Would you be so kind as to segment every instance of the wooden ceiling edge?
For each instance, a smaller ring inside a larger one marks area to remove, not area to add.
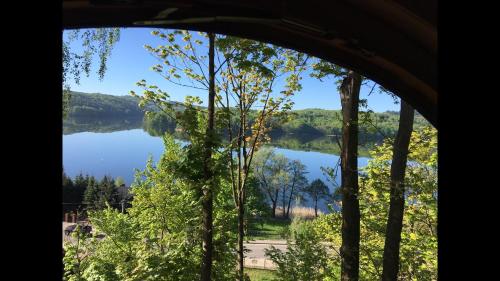
[[[294,37],[310,38],[319,43],[315,45],[331,46],[333,53],[318,51],[320,47],[310,48],[300,43],[296,43],[292,40],[288,41],[282,38],[274,38],[269,34],[265,34],[259,37],[256,33],[246,29],[241,33],[233,35],[264,41],[310,54],[343,66],[354,70],[380,84],[385,86],[405,100],[413,101],[416,109],[424,115],[429,122],[437,128],[437,106],[438,92],[434,85],[427,83],[397,64],[385,58],[376,55],[368,56],[355,47],[344,44],[341,39],[334,44],[335,40],[325,39],[306,32],[301,32],[282,25],[268,25],[276,29],[284,29]],[[130,27],[169,28],[174,29],[179,27],[175,25],[144,25],[134,25],[126,20],[134,19],[133,14],[128,18],[123,19],[123,24],[113,25],[85,23],[81,24],[66,25],[66,29],[105,27]],[[168,1],[164,4],[146,7],[137,13],[137,18],[151,19],[168,6],[175,6],[173,2]],[[212,27],[206,26],[200,27],[193,23],[180,28],[205,32],[209,29],[217,33],[230,35],[236,31],[219,27],[219,22]],[[91,6],[88,1],[80,1],[64,1],[62,5],[71,6],[70,10],[78,10],[96,6]],[[406,8],[394,2],[393,7],[403,13],[407,12]],[[101,6],[97,9],[103,11],[117,6]],[[380,13],[371,12],[373,17],[380,18]],[[398,26],[394,26],[398,32],[405,32]],[[360,0],[344,0],[350,2],[360,3]],[[119,7],[128,10],[135,7]],[[373,0],[365,0],[373,4]],[[427,46],[419,45],[428,49]],[[392,77],[397,80],[393,82]],[[426,22],[423,18],[417,17]],[[283,17],[287,13],[280,15]]]
[[[345,0],[360,9],[376,17],[380,20],[389,23],[392,27],[401,31],[408,35],[411,34],[413,39],[418,41],[419,44],[423,46],[433,55],[437,55],[437,28],[425,19],[417,15],[398,3],[394,1],[366,0]]]
[[[397,96],[403,100],[414,104],[413,107],[419,112],[436,128],[438,128],[437,115],[438,92],[427,84],[403,68],[379,56],[366,57],[360,52],[344,46],[343,42],[339,41],[332,47],[343,52],[349,53],[364,63],[358,63],[358,67],[348,66],[343,66],[361,73],[366,71],[368,69],[367,65],[381,69],[385,72],[376,72],[384,75],[362,75],[380,85],[385,84],[384,87],[389,86],[388,89],[393,88],[399,88],[396,84],[381,77],[389,75],[397,79],[408,88],[413,89],[413,93],[418,94],[424,102],[418,102],[410,92],[401,90],[395,91]],[[360,71],[360,67],[365,68],[365,71]]]

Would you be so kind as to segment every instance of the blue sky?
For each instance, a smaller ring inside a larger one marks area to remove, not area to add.
[[[149,54],[143,45],[148,44],[154,47],[162,43],[154,36],[150,34],[153,29],[145,28],[130,28],[121,30],[120,39],[114,48],[107,64],[107,71],[103,80],[100,82],[96,73],[97,67],[97,57],[94,61],[93,70],[89,77],[81,77],[80,85],[70,82],[71,90],[83,92],[117,95],[128,95],[131,90],[140,93],[140,89],[134,84],[144,78],[150,84],[156,85],[171,96],[171,100],[182,101],[186,95],[195,95],[200,97],[206,106],[206,99],[207,93],[204,91],[178,86],[167,81],[158,74],[150,70],[151,66],[158,64],[158,60]],[[322,82],[305,74],[302,81],[303,90],[294,96],[293,100],[295,104],[294,109],[316,108],[329,109],[340,109],[340,100],[335,83],[331,78]],[[361,98],[367,98],[370,109],[380,113],[388,110],[399,111],[399,105],[394,103],[393,99],[387,95],[374,91],[371,95],[367,96],[371,89],[371,82],[368,87],[362,87]],[[78,42],[71,47],[78,50]]]

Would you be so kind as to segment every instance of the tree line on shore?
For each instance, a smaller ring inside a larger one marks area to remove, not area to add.
[[[96,179],[94,176],[84,175],[81,173],[77,175],[72,180],[63,170],[62,184],[63,215],[66,213],[78,213],[82,216],[86,215],[87,210],[101,210],[107,207],[107,205],[119,209],[122,203],[128,206],[131,200],[131,196],[128,191],[122,178],[120,177],[114,179],[108,175],[103,176],[101,180]]]
[[[331,193],[328,186],[320,179],[315,179],[310,184],[306,177],[307,167],[299,160],[292,160],[279,153],[272,148],[266,147],[259,151],[256,155],[254,172],[249,193],[253,201],[250,215],[257,216],[261,219],[268,217],[273,218],[279,217],[285,219],[290,219],[291,208],[304,204],[309,201],[313,207],[315,216],[318,217],[318,203],[322,200],[327,200],[327,204],[339,200],[338,192]],[[78,174],[73,179],[63,172],[63,213],[71,212],[85,215],[87,210],[103,210],[109,205],[119,210],[124,202],[128,208],[134,196],[125,185],[121,177],[114,179],[107,174],[99,181],[93,176]],[[276,214],[279,206],[282,213]]]

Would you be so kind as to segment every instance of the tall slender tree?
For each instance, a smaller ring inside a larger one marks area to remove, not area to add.
[[[328,62],[320,60],[312,65],[314,70],[311,75],[320,79],[331,75],[340,84],[338,88],[340,95],[342,110],[342,126],[341,159],[340,163],[341,169],[342,218],[342,245],[340,250],[341,258],[341,280],[352,281],[359,279],[359,269],[360,215],[358,194],[359,190],[358,179],[358,167],[357,163],[358,151],[358,116],[360,101],[359,97],[361,85],[363,81],[361,75],[351,70],[347,70]]]
[[[217,184],[214,159],[214,152],[219,146],[216,131],[216,111],[215,107],[216,93],[216,73],[220,70],[220,65],[216,71],[215,62],[215,33],[199,33],[200,37],[194,38],[192,32],[178,30],[167,33],[153,30],[152,34],[162,39],[166,39],[167,43],[156,48],[147,45],[144,47],[163,63],[152,66],[153,70],[161,75],[168,81],[174,84],[208,92],[208,107],[206,111],[198,106],[201,102],[199,98],[188,96],[184,104],[175,104],[179,108],[175,108],[167,93],[162,91],[155,85],[146,85],[145,79],[136,84],[144,89],[139,105],[143,108],[150,104],[155,105],[179,124],[190,137],[192,150],[189,154],[191,167],[184,167],[191,171],[184,173],[190,175],[191,180],[200,177],[198,193],[200,197],[202,209],[201,225],[202,249],[200,275],[201,280],[211,280],[212,276],[213,250],[213,207],[214,189]],[[206,128],[203,134],[196,125],[201,122],[199,115],[194,112],[207,113],[202,119],[206,120]],[[203,40],[208,39],[208,54],[202,50]],[[132,96],[138,96],[132,91]]]
[[[83,199],[83,202],[87,210],[88,209],[95,209],[98,207],[99,197],[100,196],[98,183],[95,179],[94,177],[91,177],[86,188]]]
[[[275,218],[279,192],[280,186],[276,182],[277,172],[280,170],[275,166],[280,164],[283,161],[275,161],[280,159],[274,152],[273,148],[268,148],[264,147],[263,149],[259,150],[255,157],[254,174],[256,177],[260,187],[270,201],[272,206],[271,217]]]
[[[343,80],[340,89],[343,122],[342,131],[341,172],[342,212],[343,221],[342,228],[342,238],[341,255],[342,259],[341,272],[341,280],[350,281],[359,280],[359,254],[360,232],[360,215],[358,194],[359,190],[358,179],[358,167],[357,162],[358,152],[358,121],[359,95],[361,83],[361,76],[353,71],[349,71]]]
[[[293,160],[289,162],[288,171],[290,175],[289,189],[288,196],[288,200],[286,208],[285,218],[290,218],[290,213],[292,202],[298,197],[300,198],[302,193],[307,186],[308,185],[308,181],[305,175],[307,174],[306,167],[300,160]]]
[[[213,212],[213,192],[214,186],[212,160],[212,151],[215,145],[214,141],[215,137],[214,123],[215,109],[215,72],[214,63],[215,41],[215,34],[209,32],[209,84],[208,107],[208,123],[206,131],[205,148],[205,154],[203,166],[203,170],[205,182],[203,189],[202,205],[203,241],[202,255],[201,278],[202,281],[211,281],[213,242],[213,222],[212,218]]]
[[[224,62],[219,64],[224,68],[221,72],[220,95],[218,101],[223,110],[221,118],[225,120],[227,125],[229,149],[227,154],[232,182],[233,195],[238,214],[238,258],[239,280],[244,280],[244,249],[243,245],[244,235],[246,195],[246,187],[250,177],[255,152],[266,142],[270,140],[268,134],[273,124],[285,121],[292,106],[291,96],[300,89],[300,73],[304,68],[307,58],[304,54],[276,47],[272,45],[251,40],[232,37],[221,37],[218,42],[219,49],[223,56]],[[285,86],[279,94],[274,93],[279,78],[286,75]]]
[[[118,202],[118,192],[113,178],[110,176],[105,175],[99,184],[99,191],[100,197],[99,204],[99,208],[102,209],[106,207],[106,204],[108,204],[115,207]]]
[[[398,132],[394,141],[390,174],[390,204],[386,230],[383,259],[383,263],[382,280],[387,281],[397,281],[399,266],[399,254],[401,238],[401,232],[403,224],[403,219],[405,199],[405,186],[404,182],[408,156],[410,140],[413,128],[414,114],[414,109],[408,104],[405,101],[401,100],[400,118]]]

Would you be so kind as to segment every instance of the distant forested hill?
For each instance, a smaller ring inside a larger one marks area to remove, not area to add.
[[[296,134],[305,133],[310,134],[312,133],[325,135],[340,134],[342,126],[340,110],[308,109],[302,110],[293,110],[293,116],[289,122],[280,126],[282,130],[288,133]],[[398,130],[399,112],[391,111],[387,111],[382,113],[373,113],[368,116],[371,118],[365,118],[361,112],[359,117],[360,121],[360,130],[361,135],[368,135],[373,134],[389,136],[394,136]],[[421,127],[430,125],[418,112],[415,116],[414,128],[417,129]]]
[[[71,117],[82,117],[86,118],[103,117],[132,117],[143,116],[144,112],[138,107],[138,99],[131,96],[117,96],[94,93],[71,92],[69,115]]]
[[[326,137],[336,135],[340,135],[342,126],[341,121],[341,110],[307,109],[303,110],[294,110],[290,121],[285,124],[274,126],[271,135],[278,137],[286,136],[300,139],[305,141],[313,138]],[[95,93],[91,94],[86,93],[72,92],[69,118],[104,118],[129,117],[134,118],[144,116],[144,112],[138,107],[138,99],[131,96],[115,96]],[[360,142],[372,143],[380,141],[386,137],[394,137],[398,128],[399,113],[394,111],[389,111],[381,113],[372,113],[368,119],[364,118],[364,114],[360,112]],[[159,135],[168,128],[172,130],[176,127],[172,120],[160,113],[152,114],[149,118],[144,118],[145,126],[150,130],[154,130]],[[424,126],[430,125],[418,112],[415,116],[414,128],[417,129]],[[150,106],[149,110],[154,109]]]

